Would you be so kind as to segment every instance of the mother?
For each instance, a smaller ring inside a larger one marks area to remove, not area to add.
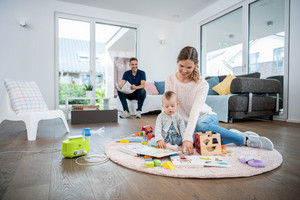
[[[201,78],[197,63],[199,63],[197,50],[193,47],[187,46],[181,50],[177,58],[178,72],[173,73],[168,76],[165,82],[165,91],[173,91],[177,94],[179,102],[178,112],[181,114],[184,119],[187,126],[183,139],[183,152],[187,151],[190,155],[194,153],[194,149],[193,145],[194,139],[194,132],[200,132],[211,131],[221,134],[221,144],[233,143],[239,146],[244,145],[257,148],[261,148],[271,150],[273,149],[273,143],[267,138],[258,136],[258,134],[251,132],[234,132],[218,126],[219,121],[217,116],[208,105],[205,104],[206,99],[209,87],[208,82]]]

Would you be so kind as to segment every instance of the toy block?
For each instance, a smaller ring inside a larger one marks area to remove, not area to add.
[[[120,143],[129,143],[129,140],[124,139],[122,140],[121,138]]]
[[[226,145],[221,145],[221,147],[222,153],[225,149],[226,151]]]
[[[138,133],[140,134],[138,135],[143,136],[144,134],[144,132],[142,131]]]
[[[147,158],[149,159],[145,159],[145,161],[153,161],[152,158]]]
[[[161,160],[157,159],[154,159],[154,166],[156,167],[159,166],[157,167],[161,166]]]
[[[162,165],[161,166],[171,170],[175,169],[175,167],[172,163],[171,161],[168,161],[166,162]]]
[[[144,159],[148,159],[153,157],[147,155],[146,155],[145,154]]]
[[[147,126],[142,126],[141,132],[142,131],[143,131],[147,134],[153,132],[153,128],[149,125],[145,125]]]
[[[211,131],[209,131],[205,133],[198,132],[200,133],[195,133],[195,146],[196,150],[200,155],[207,156],[214,155],[218,155],[222,153],[221,148],[221,143],[220,134],[215,133],[214,135]]]
[[[140,142],[145,145],[149,143],[147,142]]]
[[[154,168],[154,162],[152,161],[146,161],[145,166],[147,168]]]
[[[150,140],[155,137],[155,135],[151,133],[148,133],[148,140]]]
[[[140,133],[139,132],[135,132],[135,135],[138,136],[139,136]]]

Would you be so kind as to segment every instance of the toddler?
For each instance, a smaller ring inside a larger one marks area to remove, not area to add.
[[[156,121],[155,132],[155,143],[156,141],[158,147],[161,148],[166,148],[166,143],[170,143],[171,145],[175,145],[182,146],[182,141],[183,135],[185,131],[185,123],[183,119],[180,114],[176,112],[176,110],[179,104],[176,93],[172,91],[168,91],[163,94],[162,99],[162,107],[163,111],[159,114]],[[152,140],[151,143],[153,143],[153,142]]]

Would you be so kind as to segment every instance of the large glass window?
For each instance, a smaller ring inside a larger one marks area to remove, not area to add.
[[[113,97],[114,93],[114,82],[117,82],[119,78],[118,74],[123,73],[128,68],[128,61],[130,57],[136,57],[136,28],[127,27],[116,25],[100,23],[92,19],[87,19],[81,20],[62,17],[58,17],[58,53],[59,95],[59,105],[65,104],[65,97],[86,97],[84,89],[84,85],[92,84],[96,95],[96,97]],[[70,100],[70,104],[83,103],[87,103],[90,101],[74,100]],[[101,99],[96,101],[101,104]]]
[[[201,26],[201,58],[202,74],[209,76],[231,74],[242,74],[242,62],[243,64],[242,55],[242,8],[239,8],[221,17],[207,23]]]
[[[281,82],[282,90],[281,98],[285,89],[284,83],[287,83],[287,76],[283,73],[288,70],[284,62],[287,49],[285,46],[286,36],[286,30],[288,30],[287,10],[288,0],[250,0],[243,2],[231,9],[226,14],[216,16],[200,25],[200,46],[201,64],[200,68],[203,76],[214,76],[231,74],[236,75],[251,73],[256,72],[260,72],[262,78],[268,78],[277,79]],[[282,111],[286,110],[286,97],[285,97]],[[285,118],[287,116],[286,112],[282,112]]]
[[[256,54],[260,55],[257,57],[258,65],[256,68],[251,68],[254,66],[249,63],[249,72],[260,72],[262,78],[273,76],[283,75],[284,73],[283,61],[284,57],[284,43],[285,37],[284,28],[285,30],[284,21],[284,14],[285,0],[268,1],[264,0],[260,0],[250,4],[249,9],[249,55]],[[251,61],[249,58],[249,62]]]

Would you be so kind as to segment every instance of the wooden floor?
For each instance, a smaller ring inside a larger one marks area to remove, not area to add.
[[[130,200],[139,199],[163,200],[174,199],[279,199],[300,199],[300,164],[299,160],[300,146],[300,124],[289,123],[278,121],[256,121],[252,120],[238,121],[231,124],[220,123],[222,127],[235,128],[243,131],[250,130],[270,138],[274,142],[275,148],[283,155],[283,164],[278,168],[270,172],[247,178],[213,179],[187,179],[164,177],[137,172],[118,165],[110,161],[104,164],[95,166],[78,166],[73,159],[64,159],[61,154],[61,143],[69,135],[80,135],[83,128],[88,127],[94,130],[105,126],[105,133],[103,137],[97,135],[92,137],[91,153],[98,154],[104,152],[105,144],[123,135],[139,131],[142,125],[150,125],[154,127],[157,114],[142,115],[142,119],[119,119],[119,123],[82,125],[70,125],[71,132],[66,135],[64,127],[59,120],[51,120],[39,122],[37,141],[27,142],[25,126],[22,122],[14,122],[4,121],[0,126],[0,164],[0,199],[55,199],[126,199]]]

